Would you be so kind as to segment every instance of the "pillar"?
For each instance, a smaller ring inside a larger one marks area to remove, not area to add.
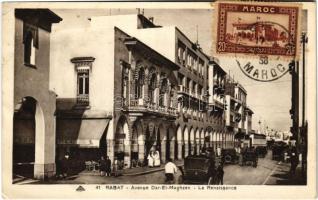
[[[186,141],[185,139],[185,148],[184,146],[185,151],[185,155],[183,156],[187,157],[189,154],[189,141]]]
[[[191,146],[190,153],[192,155],[194,155],[195,151],[194,153],[195,147],[195,141],[190,140],[192,141],[190,141]]]
[[[143,140],[138,140],[138,157],[141,163],[144,163],[145,149],[145,141]]]
[[[196,150],[198,156],[200,153],[200,140],[198,137],[196,140]]]
[[[166,140],[162,140],[161,143],[161,155],[160,155],[162,163],[165,163],[166,159],[166,143],[167,141]]]
[[[170,158],[173,160],[177,159],[175,157],[175,140],[171,140],[170,143]]]
[[[131,141],[127,140],[125,140],[124,143],[124,150],[125,154],[124,159],[124,168],[130,168],[131,166]]]
[[[176,159],[182,160],[182,150],[183,142],[180,140],[177,141],[178,145],[178,158]]]
[[[55,145],[55,118],[53,114],[50,109],[44,110],[45,116],[38,102],[36,102],[35,121],[35,153],[34,174],[34,178],[39,179],[44,179],[52,177],[56,174],[55,155],[56,148]]]

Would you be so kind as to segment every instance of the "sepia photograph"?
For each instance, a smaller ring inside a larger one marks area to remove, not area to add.
[[[218,2],[172,4],[158,3],[162,8],[145,3],[102,3],[58,2],[18,3],[8,2],[3,4],[2,22],[7,25],[2,31],[3,36],[2,75],[2,115],[3,119],[2,134],[3,196],[24,196],[13,192],[28,188],[53,188],[61,186],[75,194],[122,191],[121,197],[131,198],[133,193],[169,191],[170,199],[181,192],[202,193],[197,197],[206,198],[218,190],[229,193],[248,191],[248,186],[259,186],[255,189],[274,190],[273,194],[283,186],[284,195],[290,195],[298,189],[312,197],[316,194],[316,62],[316,34],[315,9],[310,9],[315,3],[305,2],[289,3],[224,1]],[[28,192],[27,197],[46,197],[43,190],[41,195]],[[47,196],[63,196],[62,193],[51,194]]]

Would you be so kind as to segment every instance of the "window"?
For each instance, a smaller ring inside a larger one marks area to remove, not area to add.
[[[135,98],[137,99],[141,99],[143,95],[143,88],[145,75],[144,68],[141,67],[137,73],[138,74],[137,77],[135,84]]]
[[[161,107],[165,106],[165,103],[166,93],[168,89],[168,85],[167,78],[163,78],[161,81],[160,88],[160,93],[159,102],[159,106],[163,106]]]
[[[155,76],[158,76],[154,73],[153,73],[150,80],[149,89],[148,88],[149,94],[148,93],[149,99],[149,101],[152,103],[156,102],[155,101],[154,97],[155,95],[155,91],[157,84],[157,77]]]
[[[89,75],[88,71],[86,72],[84,72],[78,73],[78,95],[88,95],[89,93]]]
[[[25,23],[23,25],[23,34],[24,52],[24,64],[27,66],[35,66],[35,58],[36,48],[38,48],[38,28],[29,24]]]
[[[77,104],[80,106],[85,106],[85,107],[89,106],[89,94],[90,88],[89,79],[90,71],[92,66],[92,62],[96,59],[92,57],[77,57],[72,59],[71,58],[71,62],[75,64],[75,68],[77,73]]]

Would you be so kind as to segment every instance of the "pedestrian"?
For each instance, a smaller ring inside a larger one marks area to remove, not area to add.
[[[109,156],[107,156],[106,161],[106,176],[110,176],[111,174],[111,159],[110,161]]]
[[[217,184],[219,184],[223,185],[224,170],[223,169],[223,163],[221,162],[218,166],[216,172],[217,176],[216,174],[217,178]]]
[[[70,163],[69,158],[69,154],[66,153],[62,159],[61,162],[61,174],[62,178],[66,178],[68,176],[69,172],[69,167]]]
[[[158,150],[156,150],[153,155],[154,165],[155,167],[159,167],[161,165],[160,158],[160,154]]]
[[[106,172],[106,161],[102,155],[101,158],[99,162],[100,166],[100,174],[101,176],[105,176]]]
[[[148,165],[149,167],[153,167],[154,165],[154,158],[153,153],[154,155],[153,150],[150,150],[150,151],[147,158],[148,160]]]
[[[114,159],[113,169],[113,173],[116,178],[118,175],[118,160],[116,156]]]
[[[291,161],[290,175],[293,176],[295,175],[297,166],[298,164],[298,160],[299,162],[298,157],[297,150],[295,146],[294,145],[291,149],[290,161]]]
[[[176,174],[178,170],[177,169],[176,165],[174,164],[170,158],[169,159],[168,157],[167,162],[165,166],[165,175],[166,179],[165,182],[171,184],[174,182],[174,174]]]

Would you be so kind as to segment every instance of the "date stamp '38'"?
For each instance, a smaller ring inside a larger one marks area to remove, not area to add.
[[[297,56],[298,52],[299,34],[299,18],[300,6],[296,5],[271,3],[270,4],[248,3],[218,3],[216,8],[217,18],[216,49],[216,53],[222,54],[227,53],[233,54],[277,56],[281,56],[293,59]]]

